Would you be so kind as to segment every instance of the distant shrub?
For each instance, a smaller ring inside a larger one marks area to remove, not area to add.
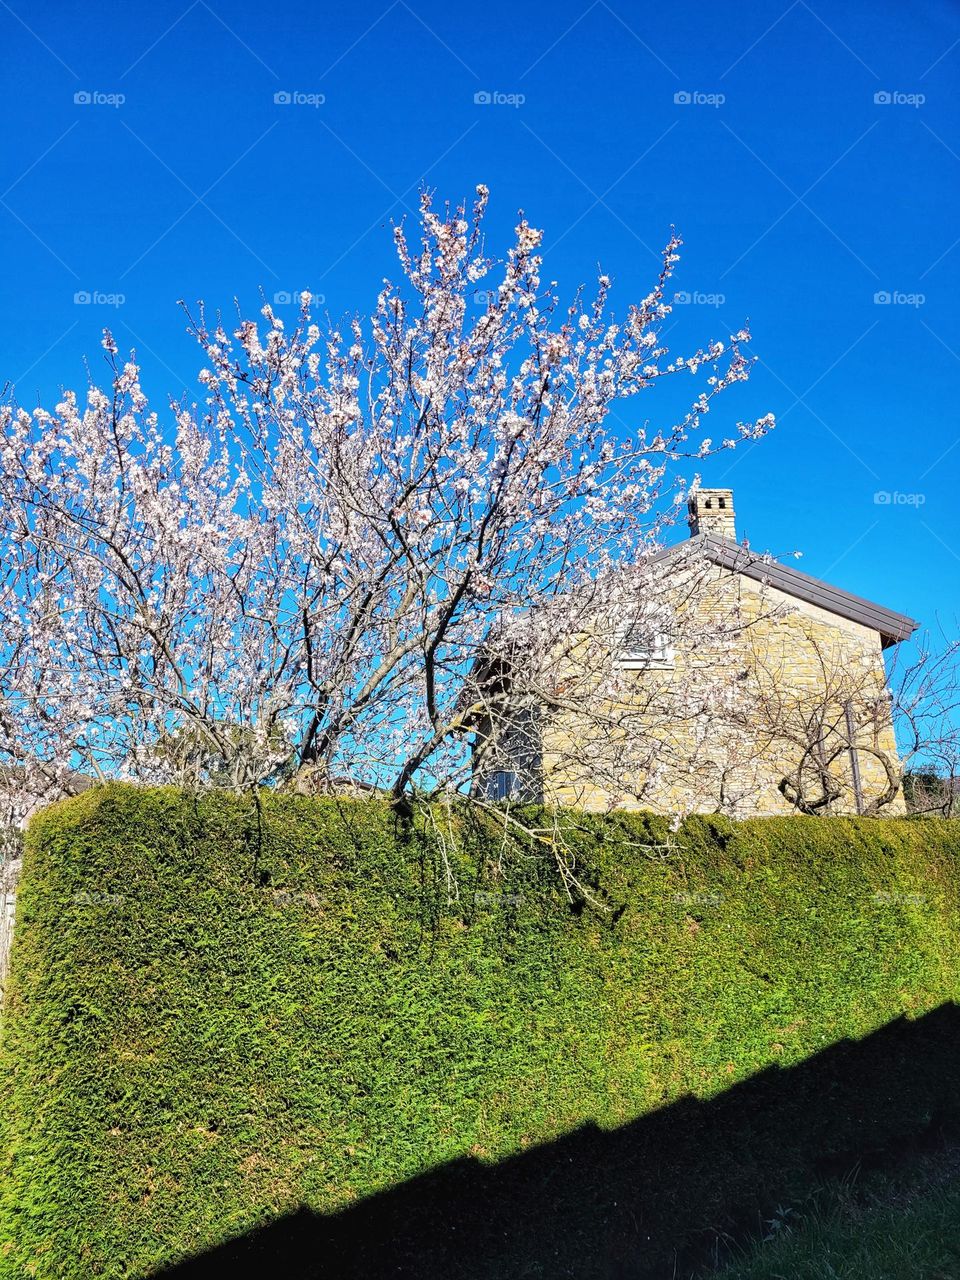
[[[904,797],[908,812],[923,816],[932,815],[951,817],[960,815],[960,777],[928,770],[924,771],[907,771],[903,778]]]

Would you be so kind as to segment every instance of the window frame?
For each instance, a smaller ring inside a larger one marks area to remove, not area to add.
[[[644,621],[642,613],[632,622],[626,624],[619,629],[617,635],[617,652],[616,659],[618,667],[623,670],[672,670],[675,666],[675,651],[670,644],[668,635],[662,627],[652,626],[647,630],[647,636],[652,640],[652,644],[642,648],[638,645],[628,649],[631,634],[643,627]]]

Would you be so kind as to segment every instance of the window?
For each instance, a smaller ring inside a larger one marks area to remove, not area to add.
[[[663,630],[655,625],[651,619],[641,617],[623,629],[620,636],[619,665],[626,669],[669,668],[673,666],[674,655],[666,635]]]

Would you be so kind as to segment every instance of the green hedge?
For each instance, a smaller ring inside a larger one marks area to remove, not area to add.
[[[302,1204],[327,1213],[465,1154],[493,1162],[554,1139],[589,1120],[611,1130],[685,1095],[710,1098],[773,1063],[788,1067],[845,1037],[860,1037],[904,1013],[914,1016],[960,996],[960,822],[831,819],[691,820],[673,837],[662,822],[643,815],[577,819],[578,873],[604,908],[567,901],[548,852],[502,857],[502,838],[436,812],[424,829],[405,830],[379,801],[267,798],[259,809],[250,800],[112,785],[52,807],[34,820],[28,838],[3,1032],[0,1276],[142,1276]]]

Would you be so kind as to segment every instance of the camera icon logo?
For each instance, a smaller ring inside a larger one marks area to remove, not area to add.
[[[492,101],[492,94],[488,91],[479,91],[474,94],[473,100],[475,105],[490,105]]]
[[[690,91],[678,91],[673,95],[673,100],[676,105],[687,105],[691,103],[692,100]]]
[[[274,104],[279,105],[290,105],[292,101],[292,94],[288,91],[279,91],[274,93],[273,98]]]

